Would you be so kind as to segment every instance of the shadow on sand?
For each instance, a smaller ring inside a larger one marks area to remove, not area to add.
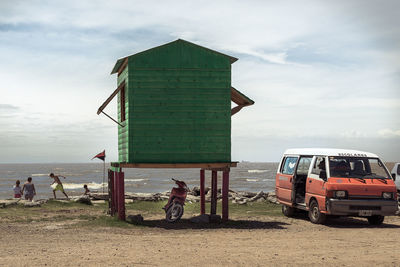
[[[169,223],[164,220],[161,220],[146,220],[139,224],[146,227],[181,230],[188,229],[286,229],[284,226],[288,225],[288,223],[277,221],[267,222],[251,220],[229,220],[228,222],[214,223],[193,223],[188,219],[181,219],[180,221],[173,223]]]
[[[367,218],[338,216],[329,216],[324,224],[325,226],[333,228],[344,228],[342,229],[349,228],[400,228],[400,226],[398,225],[387,223],[384,221],[382,225],[370,225],[367,219]],[[307,212],[298,211],[293,218],[302,220],[307,221],[311,224],[313,224],[309,221],[308,214]]]

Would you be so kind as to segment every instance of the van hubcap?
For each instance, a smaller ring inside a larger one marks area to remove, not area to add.
[[[319,211],[318,213],[318,208],[315,206],[314,205],[312,212],[312,217],[315,219],[319,218],[318,217]]]

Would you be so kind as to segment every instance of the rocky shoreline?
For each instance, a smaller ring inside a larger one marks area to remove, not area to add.
[[[265,192],[261,191],[257,193],[244,191],[236,191],[230,190],[228,194],[228,198],[232,203],[241,204],[245,204],[249,202],[268,202],[278,204],[276,197],[275,192]],[[126,193],[125,198],[126,202],[139,201],[161,201],[169,199],[170,191],[159,193]],[[196,202],[200,202],[200,190],[198,187],[194,187],[187,195],[186,201],[190,203]],[[93,200],[104,200],[108,199],[108,194],[96,193],[92,193],[89,197]],[[211,190],[207,187],[205,190],[205,198],[206,202],[211,202]],[[217,197],[218,201],[222,199],[222,194],[221,189],[218,189]]]
[[[278,204],[275,194],[275,192],[265,192],[261,191],[257,193],[244,191],[237,191],[229,190],[228,199],[234,203],[243,205],[250,202],[268,202]],[[125,203],[131,203],[135,201],[163,201],[169,199],[170,191],[159,193],[133,193],[127,192],[125,195]],[[89,204],[104,203],[108,198],[108,193],[92,193],[89,195],[73,196],[69,199],[61,198],[56,201],[67,202],[71,201]],[[3,200],[0,200],[0,208],[4,208],[15,205],[22,205],[28,207],[32,207],[39,206],[47,202],[50,199],[37,199],[31,202],[23,199],[7,199]],[[200,202],[200,192],[199,188],[195,187],[188,193],[186,200],[189,203]],[[211,198],[211,192],[210,188],[205,188],[205,198],[206,202],[210,202]],[[221,189],[218,189],[217,197],[218,201],[222,199]]]

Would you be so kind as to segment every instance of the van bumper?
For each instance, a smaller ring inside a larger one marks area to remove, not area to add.
[[[326,205],[328,214],[333,215],[363,216],[378,215],[387,216],[394,215],[398,209],[398,202],[395,200],[373,199],[354,200],[344,199],[328,199]]]

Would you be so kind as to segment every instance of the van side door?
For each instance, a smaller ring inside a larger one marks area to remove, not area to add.
[[[306,202],[309,206],[310,199],[313,197],[318,201],[319,207],[321,211],[326,210],[325,199],[326,199],[325,192],[325,183],[327,180],[327,158],[324,156],[315,156],[315,157],[312,163],[312,168],[310,168],[310,172],[307,179],[306,186]]]
[[[278,171],[276,179],[276,194],[278,199],[282,204],[291,205],[294,200],[292,196],[293,177],[295,172],[299,156],[285,156],[282,161],[280,168]]]

